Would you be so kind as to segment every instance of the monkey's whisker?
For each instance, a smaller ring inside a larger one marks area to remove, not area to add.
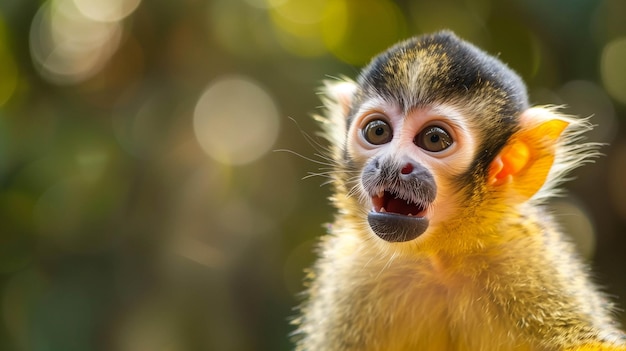
[[[321,165],[328,166],[332,166],[332,164],[320,161],[314,159],[303,155],[299,153],[292,150],[286,149],[276,149],[272,151],[275,152],[285,152],[291,154],[292,154],[308,161]]]

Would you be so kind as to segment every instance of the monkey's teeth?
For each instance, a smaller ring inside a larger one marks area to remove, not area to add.
[[[381,207],[379,211],[379,212],[383,213],[387,211],[386,210],[384,207]]]

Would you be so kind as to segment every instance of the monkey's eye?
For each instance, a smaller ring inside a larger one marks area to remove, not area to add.
[[[419,147],[425,150],[433,152],[439,152],[444,150],[451,146],[453,142],[453,139],[447,131],[441,127],[437,126],[428,126],[421,131],[414,139],[414,143]]]
[[[379,145],[387,143],[392,140],[392,133],[391,126],[386,122],[382,120],[377,119],[369,122],[366,125],[362,130],[362,134],[365,140],[369,143],[375,145]]]

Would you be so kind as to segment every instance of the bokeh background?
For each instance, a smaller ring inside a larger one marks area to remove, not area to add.
[[[626,4],[623,0],[411,1],[371,0],[1,0],[0,5],[0,350],[74,351],[85,350],[290,350],[288,321],[298,300],[304,268],[312,262],[315,239],[324,232],[322,224],[332,219],[324,177],[306,177],[320,166],[304,158],[316,158],[317,128],[310,117],[321,106],[316,91],[324,79],[340,76],[355,77],[368,59],[399,39],[447,27],[503,59],[527,81],[533,104],[567,104],[567,112],[592,118],[597,127],[588,140],[606,144],[603,157],[577,171],[566,196],[550,204],[594,269],[595,277],[624,309],[626,305]],[[616,313],[625,322],[623,310]]]

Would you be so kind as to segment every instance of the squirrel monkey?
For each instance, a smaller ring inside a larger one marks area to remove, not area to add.
[[[320,242],[320,257],[308,274],[307,300],[300,308],[295,336],[297,350],[470,350],[626,350],[626,338],[611,316],[613,306],[590,281],[587,267],[579,260],[572,245],[566,241],[542,203],[553,194],[566,173],[597,154],[597,145],[580,143],[580,135],[591,128],[586,121],[565,116],[552,107],[530,107],[525,86],[520,77],[500,61],[447,31],[404,40],[373,59],[355,82],[347,79],[326,84],[325,117],[318,117],[329,141],[335,219]]]

